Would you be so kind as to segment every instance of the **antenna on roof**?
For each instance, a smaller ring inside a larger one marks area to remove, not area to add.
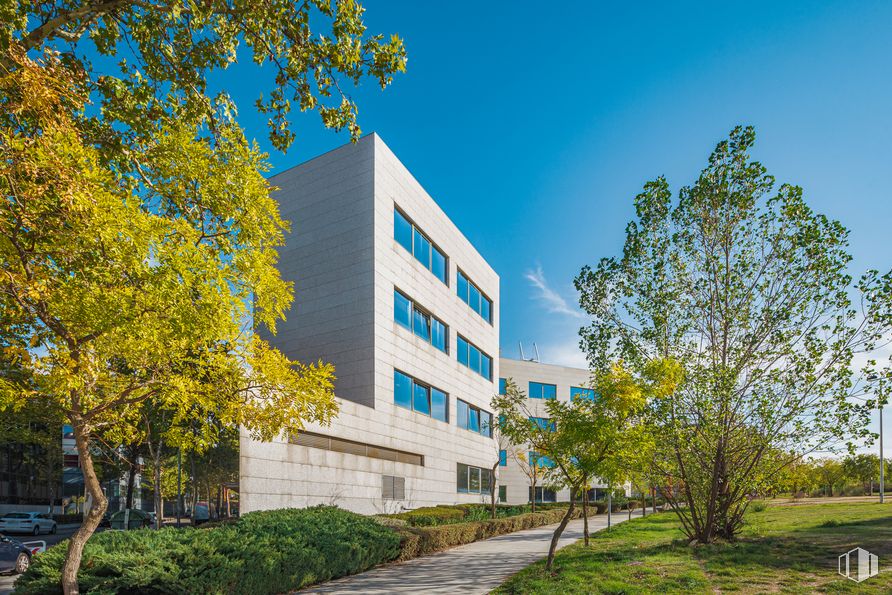
[[[526,358],[523,348],[522,341],[519,342],[520,359],[523,361],[534,362],[539,362],[539,351],[537,346],[535,342],[533,342],[533,346],[535,351],[535,356],[530,358]]]

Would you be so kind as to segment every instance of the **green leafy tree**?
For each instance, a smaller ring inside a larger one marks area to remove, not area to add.
[[[664,457],[657,458],[664,485],[681,486],[667,495],[690,539],[703,543],[736,536],[750,496],[771,470],[761,467],[769,450],[806,453],[866,437],[870,403],[856,403],[847,398],[864,387],[851,368],[854,353],[871,353],[892,327],[892,273],[867,272],[854,286],[847,272],[850,261],[845,227],[809,209],[798,186],[779,186],[762,165],[748,156],[756,136],[752,128],[739,127],[717,146],[695,184],[681,189],[675,201],[664,177],[647,183],[635,200],[636,219],[629,223],[622,257],[602,259],[595,268],[585,266],[576,279],[582,308],[592,317],[591,325],[581,330],[582,344],[593,369],[618,360],[638,371],[654,360],[669,358],[682,364],[684,380],[670,397],[654,401],[651,415]],[[851,293],[860,292],[861,311],[852,306]]]
[[[186,418],[211,410],[222,425],[244,424],[258,438],[299,429],[306,420],[328,421],[335,412],[329,365],[297,366],[250,333],[251,323],[271,329],[290,305],[292,288],[275,272],[276,251],[287,228],[269,194],[264,157],[235,121],[235,107],[225,93],[209,94],[208,76],[245,56],[273,71],[270,93],[258,97],[257,108],[268,115],[272,145],[285,150],[295,138],[288,120],[292,106],[318,112],[326,126],[360,135],[348,86],[372,76],[383,88],[406,66],[401,39],[366,35],[361,6],[353,1],[234,3],[214,0],[203,3],[112,0],[95,2],[12,3],[4,12],[0,37],[3,76],[0,88],[4,202],[0,208],[1,335],[21,376],[36,373],[35,387],[4,375],[0,406],[22,408],[39,399],[51,401],[74,428],[87,486],[95,505],[70,543],[62,580],[65,593],[76,593],[80,554],[107,506],[91,461],[92,443],[99,435],[110,444],[132,443],[143,420],[140,405],[151,399],[171,408],[174,429]],[[214,431],[191,433],[202,444],[214,442]],[[100,57],[87,59],[87,47]],[[30,59],[43,52],[42,63]]]
[[[873,495],[873,488],[875,483],[878,483],[880,471],[880,461],[878,456],[874,454],[857,454],[846,457],[842,462],[843,470],[846,477],[855,482],[860,484],[869,495]]]
[[[569,488],[573,494],[584,488],[594,476],[609,481],[622,481],[650,450],[649,428],[642,416],[649,398],[658,397],[674,389],[679,368],[665,362],[652,362],[645,377],[636,378],[619,364],[606,371],[595,375],[596,399],[576,399],[570,402],[550,400],[545,404],[550,418],[546,424],[536,421],[526,396],[511,379],[507,379],[505,394],[493,398],[492,405],[498,416],[499,430],[516,444],[527,444],[547,474],[551,483]],[[559,538],[575,511],[575,501],[572,497],[568,509],[552,536],[546,566],[550,572]]]
[[[0,205],[0,335],[17,374],[2,378],[0,408],[26,409],[36,402],[49,402],[73,428],[92,508],[70,541],[61,583],[67,594],[78,592],[77,573],[84,545],[97,527],[107,506],[92,459],[97,438],[113,446],[133,443],[141,431],[144,404],[151,401],[171,412],[171,428],[189,427],[197,447],[215,443],[216,427],[241,425],[260,440],[301,429],[307,420],[327,422],[336,414],[331,365],[294,363],[251,332],[254,325],[274,329],[292,301],[292,285],[282,280],[274,266],[287,229],[265,179],[266,157],[245,138],[228,95],[207,93],[208,75],[233,63],[240,43],[247,47],[254,61],[274,69],[276,82],[256,106],[270,116],[270,138],[276,148],[287,149],[294,137],[287,119],[292,105],[319,112],[325,125],[359,135],[355,107],[343,87],[371,76],[384,87],[406,64],[401,40],[366,36],[360,4],[345,0],[336,2],[174,3],[132,1],[17,3],[7,9],[0,35],[2,74],[0,81],[0,182],[5,197]],[[83,49],[90,45],[104,60],[88,60]],[[315,35],[309,24],[321,25],[326,35]],[[198,431],[184,420],[198,420]]]
[[[817,485],[824,490],[825,495],[829,497],[834,497],[834,488],[841,486],[845,479],[845,470],[841,462],[832,458],[825,458],[815,462],[812,468]]]

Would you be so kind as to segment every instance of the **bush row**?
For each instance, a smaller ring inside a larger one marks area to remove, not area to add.
[[[215,527],[107,532],[96,534],[86,545],[79,578],[81,592],[93,594],[136,593],[151,595],[185,593],[222,594],[253,594],[289,592],[312,584],[362,571],[400,556],[400,535],[371,518],[331,507],[320,507],[305,509],[288,509],[248,513],[235,524]],[[61,569],[67,547],[65,542],[36,557],[29,571],[16,583],[17,594],[59,594]]]
[[[478,504],[443,505],[431,507],[424,507],[405,512],[381,516],[388,518],[403,521],[411,526],[418,527],[436,526],[491,519],[491,509],[489,504],[476,503]],[[531,505],[510,505],[498,504],[496,508],[496,518],[504,518],[524,514],[531,512]],[[566,509],[567,503],[544,503],[535,505],[538,512],[555,509]]]
[[[559,522],[566,512],[566,505],[562,508],[552,507],[541,512],[528,513],[494,519],[442,525],[436,526],[395,528],[401,538],[399,560],[405,560],[441,551],[446,549],[499,535]],[[577,508],[574,512],[574,518],[578,518],[582,512]]]

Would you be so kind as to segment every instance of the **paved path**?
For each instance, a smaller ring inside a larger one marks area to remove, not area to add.
[[[399,563],[381,566],[361,574],[332,581],[306,589],[301,593],[338,594],[415,594],[449,593],[484,594],[497,587],[509,577],[530,564],[546,556],[555,524],[503,535],[461,546],[439,553]],[[583,537],[583,520],[570,521],[557,547],[569,545]],[[590,533],[607,527],[607,514],[589,518]],[[614,513],[612,521],[616,524],[628,519],[628,513]],[[633,515],[640,516],[640,511]]]

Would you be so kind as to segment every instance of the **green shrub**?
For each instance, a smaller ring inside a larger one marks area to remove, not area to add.
[[[767,509],[768,505],[764,500],[754,500],[749,504],[749,509],[753,512],[762,512]]]
[[[188,528],[98,533],[87,543],[78,579],[82,594],[138,593],[148,595],[182,593],[225,594],[286,592],[329,579],[356,573],[399,556],[399,536],[373,519],[331,507],[315,507],[307,509],[289,509],[249,513],[232,525],[201,529]],[[29,570],[17,583],[17,592],[25,595],[59,593],[59,580],[67,543],[63,542],[37,557]]]
[[[566,512],[566,508],[553,508],[544,512],[529,513],[494,519],[437,526],[421,527],[410,527],[399,530],[401,538],[399,560],[405,560],[441,551],[448,548],[473,542],[495,536],[559,522]],[[574,512],[574,518],[578,518],[581,512],[577,508]]]
[[[464,520],[467,510],[458,506],[435,506],[433,507],[425,507],[401,513],[399,513],[385,516],[406,521],[410,526],[434,526],[461,522]]]
[[[589,503],[590,505],[595,507],[596,511],[596,514],[602,514],[606,513],[607,509],[607,505],[606,501],[601,500],[597,500]]]

